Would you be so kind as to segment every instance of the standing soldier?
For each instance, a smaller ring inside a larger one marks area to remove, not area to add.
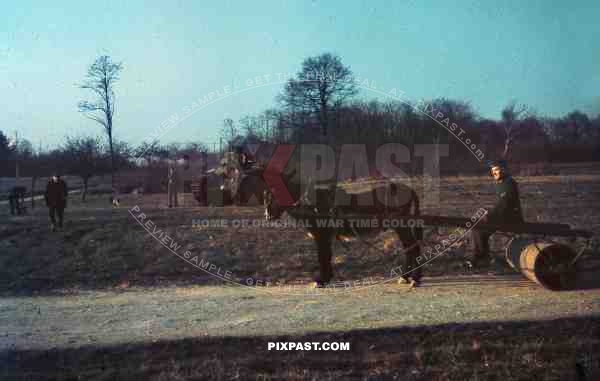
[[[51,231],[56,231],[56,225],[55,214],[58,215],[58,228],[62,229],[63,225],[64,209],[66,208],[66,204],[68,192],[66,183],[62,180],[58,174],[54,174],[48,182],[45,193],[45,200],[49,210],[49,215],[51,223]]]
[[[9,196],[10,211],[11,215],[15,215],[15,212],[17,205],[18,200],[16,196],[16,193],[13,188],[10,192],[8,198]]]
[[[178,192],[180,191],[185,197],[185,184],[184,179],[189,178],[193,174],[188,171],[190,167],[190,156],[184,153],[180,159],[171,161],[170,160],[168,174],[168,202],[169,208],[179,206],[179,197]],[[185,205],[185,198],[183,202]]]
[[[177,193],[177,172],[175,163],[171,163],[169,167],[168,174],[168,207],[171,208],[174,206],[176,207],[178,206]]]
[[[482,218],[481,222],[501,225],[520,224],[524,222],[517,183],[508,172],[505,160],[487,162],[491,173],[490,174],[495,181],[497,200],[495,207],[485,216]],[[486,230],[473,230],[472,235],[474,246],[474,252],[473,261],[476,266],[481,266],[490,262],[489,245],[489,238],[495,232]]]

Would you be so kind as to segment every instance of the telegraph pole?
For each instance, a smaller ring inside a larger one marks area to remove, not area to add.
[[[15,185],[17,185],[20,176],[19,171],[19,159],[18,154],[19,156],[18,147],[19,142],[18,139],[18,131],[15,131],[15,147],[14,149],[16,154],[15,157]]]
[[[228,147],[229,145],[228,151],[232,151],[232,146],[234,139],[235,135],[234,124],[233,120],[230,118],[226,118],[224,121],[224,131],[223,135],[227,134],[229,132],[230,137]]]

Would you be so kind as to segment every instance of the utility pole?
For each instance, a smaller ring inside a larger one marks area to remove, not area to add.
[[[18,131],[15,131],[15,153],[16,151],[15,160],[15,185],[17,185],[20,176],[19,171],[19,159],[18,154],[19,156],[18,147],[19,142],[18,139]]]
[[[232,145],[235,137],[234,134],[235,133],[234,128],[234,123],[232,119],[228,118],[227,117],[224,121],[224,129],[225,135],[228,131],[230,136],[229,143],[229,147],[228,151],[232,151]]]
[[[35,185],[38,178],[39,173],[37,168],[32,169],[31,178],[31,209],[34,210],[35,206]],[[38,148],[37,152],[33,151],[33,157],[32,159],[37,162],[41,156],[42,152],[42,146],[41,139],[39,139],[38,142]]]

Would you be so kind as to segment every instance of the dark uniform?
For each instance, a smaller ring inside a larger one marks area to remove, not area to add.
[[[9,199],[10,211],[11,215],[15,215],[16,205],[15,195],[13,191],[12,190],[9,194]]]
[[[51,178],[47,185],[45,195],[45,200],[49,210],[49,215],[51,222],[51,227],[54,231],[56,224],[55,214],[58,216],[58,227],[62,229],[63,222],[64,210],[66,207],[67,196],[68,194],[66,184],[60,177],[55,181]]]
[[[487,222],[491,224],[505,224],[507,225],[524,223],[521,206],[517,182],[506,172],[505,164],[501,161],[500,164],[494,164],[491,166],[500,166],[503,171],[503,177],[496,184],[496,190],[497,202],[494,208],[488,212],[487,218]],[[490,257],[489,250],[489,238],[495,232],[486,230],[473,230],[474,252],[474,260],[478,262],[489,261]]]
[[[168,185],[167,189],[168,197],[168,207],[170,208],[174,207],[178,207],[178,189],[180,177],[176,167],[175,163],[169,167],[168,172]]]
[[[9,200],[11,215],[16,215],[14,214],[20,215],[25,213],[25,209],[24,198],[26,192],[26,188],[22,186],[14,186],[9,195]]]

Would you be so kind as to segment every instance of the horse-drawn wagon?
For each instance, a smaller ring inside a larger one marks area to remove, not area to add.
[[[382,219],[401,221],[420,221],[420,226],[390,226],[398,235],[403,244],[406,261],[405,266],[406,274],[402,279],[413,284],[419,283],[423,263],[418,263],[423,239],[423,227],[455,226],[473,230],[489,231],[507,236],[509,240],[504,249],[507,263],[526,277],[549,289],[568,289],[574,285],[576,273],[576,263],[591,246],[592,234],[586,231],[571,229],[570,225],[551,223],[515,223],[500,225],[477,219],[427,215],[420,215],[418,198],[412,189],[389,181],[373,184],[362,191],[349,192],[337,183],[329,184],[317,190],[315,204],[306,198],[309,185],[301,189],[300,184],[289,181],[293,174],[281,175],[285,189],[275,189],[267,187],[264,177],[266,166],[248,161],[233,152],[221,161],[221,165],[204,173],[193,184],[194,197],[203,205],[247,205],[253,195],[260,206],[264,204],[266,219],[278,219],[284,211],[294,219],[306,221],[327,221],[320,226],[307,227],[308,233],[316,242],[319,254],[320,276],[316,283],[325,284],[334,276],[331,266],[331,246],[334,239],[343,239],[381,232],[385,228],[381,223]],[[359,207],[355,200],[370,193],[375,203],[369,207]],[[378,202],[378,191],[386,195],[394,193],[402,202]],[[340,192],[353,201],[345,206],[333,205],[333,200]],[[278,192],[284,192],[294,201],[285,205],[277,205]],[[355,226],[352,222],[359,220],[380,221],[378,226]],[[555,237],[570,238],[567,244],[554,241]],[[390,193],[390,186],[396,188]]]

